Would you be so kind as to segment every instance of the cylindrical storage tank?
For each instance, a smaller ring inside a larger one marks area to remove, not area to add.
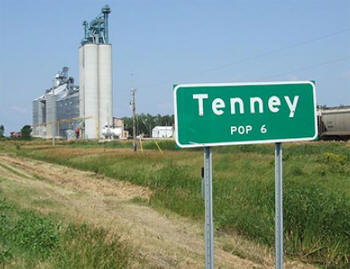
[[[89,139],[93,139],[97,138],[98,128],[98,98],[99,100],[98,91],[98,45],[94,44],[85,44],[83,47],[83,51],[84,55],[83,60],[83,75],[84,85],[83,92],[85,117],[93,117],[85,120],[85,138]]]
[[[42,111],[43,109],[43,105],[41,101],[37,99],[33,101],[33,136],[41,136],[41,126],[43,123],[43,115]]]
[[[57,125],[56,112],[56,96],[53,94],[47,94],[46,97],[46,114],[47,120],[46,124],[47,128],[47,138],[51,138],[57,134],[56,123]]]
[[[84,66],[84,47],[80,47],[79,50],[79,86],[80,84],[79,93],[79,114],[82,119],[85,115],[85,97],[84,99],[85,84],[84,71],[85,73]]]
[[[99,100],[99,122],[98,120],[99,128],[99,137],[103,137],[102,132],[105,125],[112,126],[112,112],[113,107],[112,100],[113,100],[112,95],[112,48],[110,44],[99,44],[98,47],[98,66]]]
[[[44,126],[46,122],[46,107],[45,103],[41,100],[39,102],[39,112],[38,116],[39,128],[39,135],[40,137],[44,137]]]
[[[43,117],[43,108],[44,106],[41,100],[39,101],[38,102],[38,123],[40,126],[43,125],[44,120]]]
[[[33,136],[38,136],[38,129],[39,131],[38,124],[38,120],[39,106],[39,102],[38,100],[34,100],[32,103],[32,108],[33,118],[32,118]]]

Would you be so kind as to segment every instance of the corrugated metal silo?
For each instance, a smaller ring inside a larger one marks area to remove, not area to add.
[[[50,138],[57,135],[56,127],[56,120],[57,122],[56,115],[56,96],[53,94],[47,94],[46,97],[46,115],[47,133],[47,137]]]
[[[42,134],[43,117],[43,110],[44,104],[43,106],[42,100],[38,99],[34,100],[33,99],[32,105],[33,103],[33,136],[41,136]]]
[[[39,126],[39,136],[43,137],[45,135],[44,133],[46,129],[45,129],[44,125],[46,122],[46,103],[45,103],[40,100],[39,103],[39,112],[38,116]]]
[[[39,104],[38,106],[39,101],[38,100],[34,100],[32,103],[32,110],[33,116],[32,120],[33,124],[33,136],[38,136],[38,118]]]

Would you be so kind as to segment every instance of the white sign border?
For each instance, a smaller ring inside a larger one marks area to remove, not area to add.
[[[208,83],[186,84],[180,84],[176,85],[173,91],[174,103],[175,134],[175,140],[177,145],[181,148],[209,147],[214,146],[238,145],[257,144],[277,143],[286,142],[309,141],[315,140],[318,135],[317,113],[316,104],[316,99],[315,84],[311,81],[278,81],[276,82],[253,82],[231,83]],[[285,85],[288,84],[311,84],[313,92],[314,108],[314,116],[315,132],[314,136],[310,137],[294,138],[279,139],[265,140],[259,140],[230,142],[208,143],[203,143],[191,142],[194,144],[188,144],[182,145],[178,140],[178,130],[177,107],[177,100],[176,95],[179,88],[207,87],[230,86],[241,86],[264,85]]]

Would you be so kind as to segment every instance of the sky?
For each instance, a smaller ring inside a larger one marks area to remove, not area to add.
[[[43,94],[51,86],[55,73],[68,65],[70,74],[79,83],[78,60],[78,50],[83,34],[82,22],[91,20],[97,16],[105,4],[109,4],[112,10],[110,17],[110,41],[112,45],[114,117],[131,116],[130,106],[131,88],[136,88],[136,113],[173,114],[173,102],[172,89],[174,84],[212,82],[244,82],[314,80],[316,85],[317,104],[330,106],[350,105],[350,0],[309,0],[305,1],[241,0],[119,0],[111,1],[89,0],[24,0],[20,1],[0,0],[0,125],[4,124],[6,133],[20,130],[23,125],[32,123],[32,100]]]

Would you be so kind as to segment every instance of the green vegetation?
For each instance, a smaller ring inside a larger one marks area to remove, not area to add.
[[[0,138],[4,137],[5,130],[4,125],[0,125]]]
[[[25,125],[21,130],[21,139],[27,140],[31,139],[31,126],[29,125]]]
[[[284,230],[285,250],[287,255],[329,268],[348,268],[350,256],[350,145],[342,142],[320,142],[318,143],[300,143],[284,145]],[[91,149],[91,145],[75,144],[73,150],[71,145],[63,145],[55,148],[47,147],[21,147],[17,154],[99,173],[118,179],[149,187],[154,191],[150,202],[153,207],[169,209],[181,215],[202,221],[204,216],[203,202],[200,195],[200,171],[203,161],[203,153],[201,149],[189,150],[175,150],[174,142],[164,141],[158,142],[164,153],[159,152],[154,142],[144,142],[144,149],[156,149],[135,153],[130,149],[124,149],[131,143],[114,142],[110,144],[94,145],[95,149]],[[251,146],[219,147],[213,149],[214,222],[217,229],[229,233],[235,231],[256,241],[270,246],[274,246],[274,145],[249,145]],[[109,149],[103,152],[98,148]],[[11,150],[9,146],[6,150]]]
[[[119,237],[115,235],[110,235],[105,229],[92,227],[85,224],[70,224],[66,225],[60,222],[56,218],[45,216],[37,212],[31,210],[19,208],[16,204],[5,199],[3,193],[0,192],[0,267],[5,268],[7,264],[18,268],[36,268],[40,264],[45,264],[47,268],[127,268],[133,256],[131,248],[120,241]]]
[[[147,137],[151,137],[152,133],[152,129],[156,126],[172,126],[174,123],[174,115],[167,115],[161,116],[163,115],[158,114],[155,116],[153,116],[147,113],[148,114],[140,113],[142,114],[137,114],[136,119],[136,133],[138,134],[142,134],[142,133]],[[124,120],[125,130],[127,130],[128,131],[130,136],[132,136],[132,121],[133,123],[132,117],[124,117],[123,120]]]

